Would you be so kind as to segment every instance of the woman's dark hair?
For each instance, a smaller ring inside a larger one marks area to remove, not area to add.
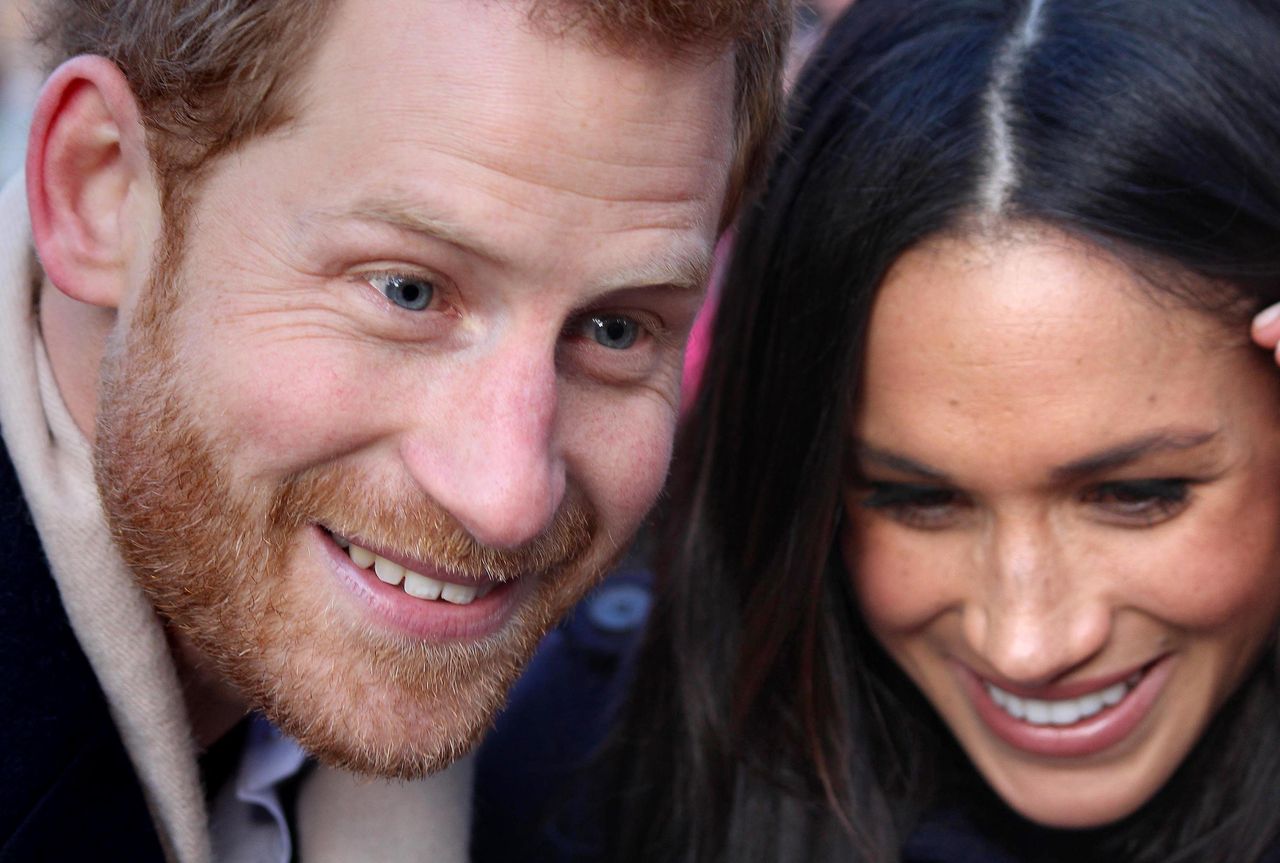
[[[979,811],[998,807],[927,704],[866,633],[846,572],[833,556],[842,473],[870,308],[880,281],[897,258],[923,239],[986,219],[1043,224],[1104,248],[1149,274],[1152,287],[1237,320],[1243,338],[1249,314],[1280,298],[1280,3],[1275,0],[857,0],[807,66],[795,91],[788,136],[761,197],[746,214],[722,296],[703,386],[679,447],[658,561],[659,597],[615,744],[607,834],[613,861],[898,861],[906,837],[926,809],[952,805]],[[1280,831],[1280,705],[1275,648],[1271,648],[1159,796],[1133,816],[1107,828],[1060,837],[1071,860],[1254,862]],[[1016,843],[1012,812],[993,831]]]

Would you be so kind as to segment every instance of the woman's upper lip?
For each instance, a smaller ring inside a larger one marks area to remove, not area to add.
[[[1164,657],[1163,655],[1127,666],[1125,669],[1084,679],[1067,681],[1038,686],[1028,686],[1009,681],[997,676],[980,673],[965,663],[961,663],[966,671],[982,681],[1018,697],[1042,700],[1061,700],[1075,698],[1100,691],[1143,672]]]

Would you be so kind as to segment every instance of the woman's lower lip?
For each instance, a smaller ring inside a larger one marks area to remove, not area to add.
[[[331,569],[341,584],[362,608],[365,614],[384,627],[415,640],[435,643],[473,641],[495,634],[503,627],[536,586],[537,577],[529,576],[497,585],[485,595],[465,605],[456,605],[443,600],[425,600],[410,596],[401,587],[387,584],[379,580],[372,570],[358,567],[324,530],[314,526],[312,530],[321,545]]]
[[[980,677],[963,665],[959,670],[964,687],[980,718],[995,735],[1014,748],[1036,755],[1058,758],[1078,758],[1098,754],[1122,742],[1132,734],[1151,711],[1171,673],[1173,664],[1173,657],[1164,657],[1146,668],[1137,682],[1119,702],[1094,715],[1069,725],[1037,725],[1015,718],[994,702]]]

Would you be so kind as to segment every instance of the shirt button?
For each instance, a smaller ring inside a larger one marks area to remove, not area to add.
[[[591,601],[587,610],[588,617],[592,624],[601,630],[611,633],[619,633],[636,629],[644,623],[650,608],[651,600],[649,592],[641,586],[630,584],[605,584]]]

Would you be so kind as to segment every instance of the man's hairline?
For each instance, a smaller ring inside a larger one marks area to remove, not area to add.
[[[646,57],[655,60],[693,65],[727,60],[732,66],[726,97],[730,110],[724,186],[717,211],[719,221],[714,231],[717,237],[727,229],[737,212],[729,212],[730,206],[741,200],[741,188],[747,178],[739,176],[745,139],[742,133],[746,121],[737,97],[740,84],[737,62],[740,47],[733,39],[712,45],[644,43],[628,46],[617,44],[612,51],[605,48],[614,41],[592,37],[584,28],[575,26],[557,30],[537,25],[532,13],[539,0],[482,0],[487,3],[515,2],[530,12],[526,17],[531,33],[544,41],[569,40],[601,56],[631,59]],[[336,17],[334,10],[347,0],[332,0],[330,13],[325,16],[323,27],[313,34],[304,59],[282,75],[288,92],[282,105],[283,119],[268,128],[241,136],[224,149],[211,153],[190,169],[165,175],[153,134],[160,135],[164,132],[147,128],[148,162],[158,189],[163,190],[162,217],[167,226],[171,216],[167,203],[172,196],[186,213],[199,201],[209,174],[227,158],[235,155],[249,144],[286,134],[296,129],[312,95],[311,82],[322,45]],[[185,186],[180,194],[172,185],[173,180]],[[564,4],[566,0],[551,0],[551,6]],[[185,212],[177,219],[182,231]]]

